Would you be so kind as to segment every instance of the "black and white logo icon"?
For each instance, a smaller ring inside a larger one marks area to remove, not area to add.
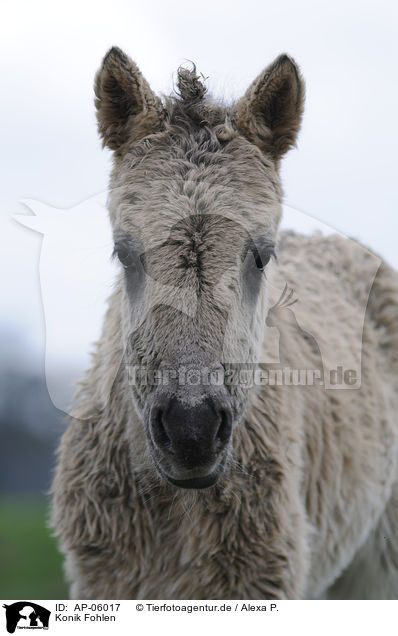
[[[47,609],[31,601],[20,601],[9,605],[4,604],[3,606],[6,611],[6,627],[8,632],[12,634],[17,629],[48,629],[49,621],[51,612]]]

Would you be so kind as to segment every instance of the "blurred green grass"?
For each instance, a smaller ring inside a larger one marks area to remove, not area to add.
[[[13,600],[60,599],[68,598],[68,591],[63,579],[62,564],[62,556],[57,552],[56,542],[51,536],[46,524],[48,515],[48,502],[42,499],[20,499],[0,498],[0,598]]]

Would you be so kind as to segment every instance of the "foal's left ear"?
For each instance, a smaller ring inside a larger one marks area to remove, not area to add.
[[[304,102],[304,81],[294,60],[285,54],[281,55],[256,78],[237,105],[237,125],[239,131],[263,151],[271,155],[275,160],[279,160],[285,152],[294,146],[301,122]]]
[[[108,51],[96,76],[94,86],[96,98],[95,103],[97,111],[98,129],[104,144],[119,154],[123,153],[126,143],[138,141],[143,137],[159,130],[162,124],[163,108],[160,100],[154,93],[134,62],[118,47],[113,47]]]

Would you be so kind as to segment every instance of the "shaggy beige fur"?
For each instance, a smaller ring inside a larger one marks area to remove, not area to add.
[[[208,99],[195,71],[179,72],[179,97],[159,102],[133,63],[119,49],[110,50],[96,79],[99,129],[105,143],[115,151],[109,206],[113,228],[138,237],[145,250],[147,279],[144,292],[133,300],[123,273],[117,281],[91,367],[83,381],[72,419],[62,440],[54,485],[52,524],[61,540],[73,597],[119,599],[336,598],[398,598],[398,462],[398,275],[382,263],[369,293],[375,270],[373,255],[355,243],[335,236],[303,238],[292,233],[277,235],[282,201],[277,167],[282,154],[294,143],[301,119],[304,87],[293,60],[283,55],[259,76],[239,103],[228,109]],[[301,330],[289,309],[275,311],[286,364],[304,369],[319,369],[319,349],[307,332],[320,335],[322,356],[344,357],[358,337],[356,317],[367,306],[362,333],[362,373],[360,389],[325,389],[322,385],[292,386],[229,387],[235,418],[233,439],[225,469],[215,486],[202,490],[181,490],[163,480],[154,467],[145,424],[153,388],[130,386],[124,362],[153,363],[160,360],[193,360],[206,365],[215,351],[229,360],[248,363],[270,359],[269,342],[264,330],[272,288],[280,294],[286,283],[297,292]],[[248,236],[265,234],[279,244],[277,263],[270,261],[258,291],[247,291],[238,256]],[[195,258],[200,254],[200,271],[190,266],[192,236],[197,236],[198,218],[205,228]]]

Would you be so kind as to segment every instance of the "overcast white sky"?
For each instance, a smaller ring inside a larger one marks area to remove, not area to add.
[[[0,192],[2,245],[0,257],[2,288],[1,322],[22,330],[42,351],[44,344],[44,320],[40,293],[38,265],[41,237],[10,220],[9,213],[28,213],[19,201],[24,198],[36,199],[56,208],[71,208],[106,189],[110,160],[109,152],[102,151],[96,133],[92,87],[94,74],[109,46],[119,45],[136,61],[155,91],[170,92],[176,68],[189,58],[207,78],[212,93],[228,99],[240,96],[257,74],[281,52],[289,52],[300,65],[307,84],[306,112],[297,150],[290,152],[282,166],[286,203],[366,243],[398,268],[396,162],[398,123],[398,6],[391,1],[279,1],[263,2],[152,0],[141,2],[80,2],[2,1],[0,28],[2,155],[1,171],[4,178]],[[81,278],[77,270],[71,273],[78,286]]]

